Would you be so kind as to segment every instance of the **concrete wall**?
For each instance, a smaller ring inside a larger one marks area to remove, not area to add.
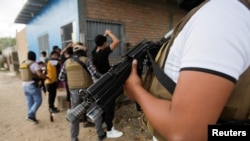
[[[53,0],[40,12],[41,13],[29,22],[26,27],[27,33],[28,48],[29,50],[33,50],[38,56],[39,58],[40,53],[38,43],[38,37],[47,34],[49,35],[49,48],[51,52],[53,47],[53,45],[58,45],[61,49],[61,33],[60,28],[65,25],[69,23],[73,22],[77,25],[75,25],[75,30],[76,34],[80,34],[77,32],[79,27],[78,22],[78,16],[77,11],[78,13],[77,4],[77,0]]]
[[[17,33],[16,36],[16,48],[18,53],[19,63],[20,65],[21,63],[21,62],[27,59],[27,51],[28,53],[27,41],[26,30],[24,27],[24,29]]]

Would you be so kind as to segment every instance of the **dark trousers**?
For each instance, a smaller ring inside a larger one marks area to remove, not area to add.
[[[46,85],[48,93],[48,98],[49,108],[55,108],[54,104],[57,92],[57,85],[58,87],[57,82],[53,82],[55,83],[47,84]]]
[[[107,127],[107,131],[110,131],[113,126],[113,122],[115,110],[115,101],[113,101],[111,105],[111,106],[108,107],[104,112],[103,117],[103,121],[106,123]]]
[[[112,102],[111,106],[110,106],[104,110],[104,111],[103,115],[98,118],[97,119],[95,122],[95,126],[97,134],[99,137],[104,135],[105,132],[102,126],[103,121],[105,124],[106,122],[107,127],[107,131],[111,131],[111,130],[113,126],[113,122],[112,122],[114,118],[115,102]]]

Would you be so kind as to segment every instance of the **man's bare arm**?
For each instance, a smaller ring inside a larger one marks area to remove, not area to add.
[[[233,82],[219,76],[213,75],[212,74],[195,71],[184,71],[180,73],[180,76],[174,92],[172,101],[165,100],[156,98],[147,91],[142,87],[140,78],[136,75],[136,70],[133,63],[133,68],[131,74],[125,83],[124,87],[127,95],[129,97],[136,100],[138,102],[150,123],[166,138],[170,141],[207,141],[207,130],[208,124],[215,124],[226,102],[229,97],[232,90],[234,86]]]
[[[111,50],[113,50],[117,47],[118,47],[120,41],[119,40],[110,30],[106,30],[104,36],[108,36],[112,39],[112,43],[110,45]]]

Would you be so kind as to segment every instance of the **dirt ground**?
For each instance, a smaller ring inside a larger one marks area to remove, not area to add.
[[[47,100],[48,96],[43,94],[43,102],[37,113],[37,119],[39,120],[39,124],[33,125],[29,122],[25,120],[27,111],[26,110],[26,102],[24,94],[22,89],[21,82],[19,75],[15,75],[12,73],[4,71],[0,71],[0,140],[3,141],[70,141],[69,130],[70,123],[65,119],[66,109],[61,109],[60,113],[54,114],[54,122],[51,122],[49,116]],[[140,115],[141,113],[136,110],[135,104],[130,102],[126,103],[127,104],[122,103],[116,111],[115,116],[114,122],[117,129],[123,131],[124,135],[122,137],[115,139],[105,139],[108,141],[151,141],[152,139],[150,135],[141,124],[140,119]],[[97,136],[94,127],[87,128],[83,128],[82,122],[81,125],[79,139],[81,141],[97,141]],[[58,91],[58,96],[66,95],[66,92],[63,90]],[[59,105],[57,99],[56,100],[56,105]]]

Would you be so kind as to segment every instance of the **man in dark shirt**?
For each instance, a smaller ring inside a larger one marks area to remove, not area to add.
[[[92,52],[93,63],[94,63],[98,71],[103,74],[107,72],[110,68],[109,57],[110,53],[119,45],[119,41],[116,36],[111,33],[111,31],[107,30],[104,35],[98,34],[95,39],[96,46]],[[107,37],[105,36],[109,36],[109,33],[113,41],[108,47],[107,43]]]
[[[118,47],[119,43],[119,39],[109,30],[106,30],[104,34],[105,35],[98,34],[95,38],[96,47],[93,49],[92,54],[92,59],[95,66],[98,72],[99,72],[102,74],[106,73],[110,68],[109,57],[109,56],[116,47]],[[109,138],[117,138],[122,136],[124,134],[123,133],[115,129],[112,121],[114,117],[115,107],[115,101],[113,101],[113,105],[107,110],[104,112],[103,117],[103,121],[106,123],[107,127],[107,132],[104,132],[104,131],[101,125],[102,125],[102,121],[99,120],[99,121],[95,123],[96,128],[98,136],[99,136],[99,140],[103,140],[106,136]],[[112,39],[112,43],[109,45],[107,45],[107,36],[111,38]]]

